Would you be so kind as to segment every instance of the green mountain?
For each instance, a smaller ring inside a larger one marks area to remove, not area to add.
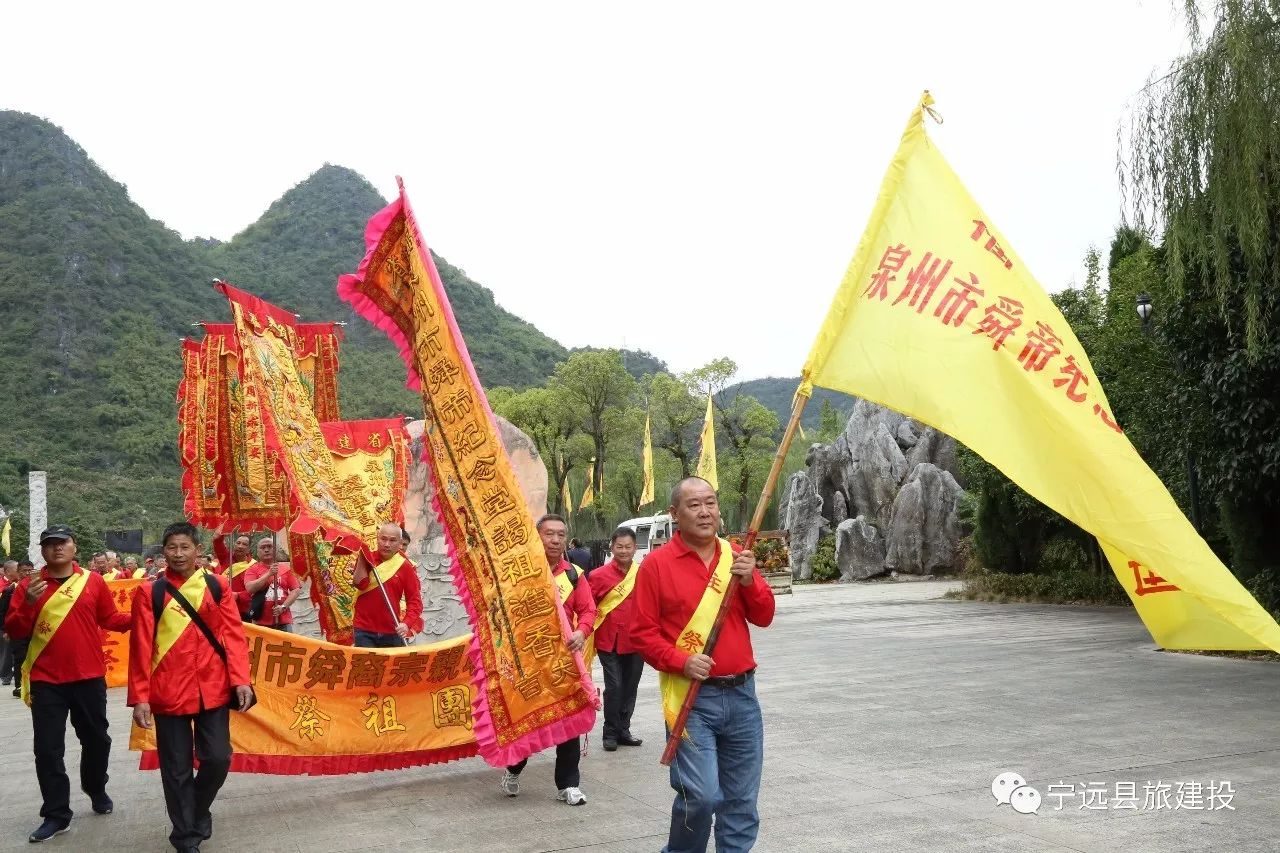
[[[0,418],[0,505],[15,511],[13,538],[16,553],[26,550],[26,473],[32,469],[49,471],[49,519],[79,527],[85,549],[100,547],[102,530],[144,526],[150,542],[181,511],[175,398],[179,375],[179,339],[192,333],[191,322],[228,320],[225,302],[209,285],[220,277],[303,315],[303,320],[348,320],[339,385],[344,417],[359,418],[417,411],[418,403],[403,387],[404,367],[386,339],[336,298],[336,275],[355,269],[362,256],[365,221],[386,203],[368,182],[350,170],[328,165],[289,191],[256,222],[227,243],[183,239],[129,200],[127,189],[107,176],[72,139],[51,123],[23,113],[0,110],[0,299],[5,308],[0,325],[0,370],[5,378],[4,416]],[[521,388],[543,382],[567,350],[496,304],[492,293],[437,256],[438,267],[483,383]]]
[[[780,423],[785,425],[790,418],[794,395],[800,381],[799,377],[789,378],[769,377],[741,382],[726,389],[726,395],[743,394],[752,396],[778,415]],[[842,426],[853,409],[854,398],[845,394],[820,388],[815,388],[801,418],[801,424],[807,430],[817,431],[823,401],[827,400],[839,414]]]

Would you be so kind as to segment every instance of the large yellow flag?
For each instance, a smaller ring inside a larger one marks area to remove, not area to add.
[[[3,547],[6,557],[10,555],[11,545],[11,519],[6,517],[4,522],[3,529],[0,533],[0,543]]]
[[[701,437],[701,452],[695,475],[710,483],[718,492],[718,481],[715,440],[714,415],[712,397],[709,392],[705,417]]]
[[[642,507],[654,501],[654,482],[653,453],[651,435],[650,418],[647,413],[646,420],[642,458],[643,466],[643,485],[639,503]]]
[[[1150,633],[1164,648],[1280,650],[1280,627],[1242,587],[1185,518],[1162,483],[1145,464],[1119,427],[1082,345],[1001,232],[975,202],[925,133],[924,115],[933,102],[927,91],[911,118],[887,172],[869,222],[805,365],[800,393],[808,395],[814,385],[847,392],[894,409],[948,433],[974,450],[1033,496],[1096,536]]]

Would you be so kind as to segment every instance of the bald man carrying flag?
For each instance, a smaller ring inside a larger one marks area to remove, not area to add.
[[[402,554],[403,532],[398,525],[389,522],[380,526],[377,537],[377,566],[363,553],[357,558],[353,571],[353,584],[357,591],[354,613],[354,645],[358,647],[398,647],[407,645],[409,638],[423,629],[421,587],[416,566]]]

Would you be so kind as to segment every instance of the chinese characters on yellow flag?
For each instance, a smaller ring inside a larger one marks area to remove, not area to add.
[[[469,651],[475,668],[472,700],[479,753],[490,765],[505,766],[592,729],[598,699],[581,654],[567,649],[568,628],[534,523],[525,503],[432,258],[401,185],[400,198],[371,218],[366,231],[367,253],[355,275],[341,276],[337,292],[396,343],[409,373],[409,386],[420,392],[424,410],[423,452],[434,488],[433,506],[444,527],[455,586],[468,612],[475,636]]]
[[[248,714],[231,714],[232,771],[292,775],[331,775],[403,768],[445,762],[477,754],[471,706],[471,665],[467,655],[468,635],[434,644],[388,649],[363,649],[347,647],[247,624],[251,679],[260,702]],[[129,748],[141,752],[141,769],[158,768],[153,731],[133,726]]]
[[[1182,649],[1280,649],[1280,627],[1250,596],[1187,521],[1162,483],[1141,459],[1118,425],[1084,350],[1059,311],[1022,262],[1000,228],[978,206],[925,133],[924,116],[932,102],[927,92],[910,120],[884,180],[870,220],[804,368],[800,393],[808,395],[814,385],[854,394],[934,426],[970,447],[1030,494],[1096,536],[1149,631],[1162,647]]]

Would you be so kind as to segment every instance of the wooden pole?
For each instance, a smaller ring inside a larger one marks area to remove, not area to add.
[[[744,549],[749,551],[753,547],[778,480],[787,454],[799,425],[808,397],[797,393],[793,406],[791,416],[783,435],[744,540]],[[669,766],[673,760],[686,727],[688,718],[701,686],[701,682],[694,680],[691,684],[676,720],[670,732],[667,743],[660,760],[662,766]],[[740,584],[734,579],[723,597],[703,651],[708,656],[712,655],[721,629]]]

